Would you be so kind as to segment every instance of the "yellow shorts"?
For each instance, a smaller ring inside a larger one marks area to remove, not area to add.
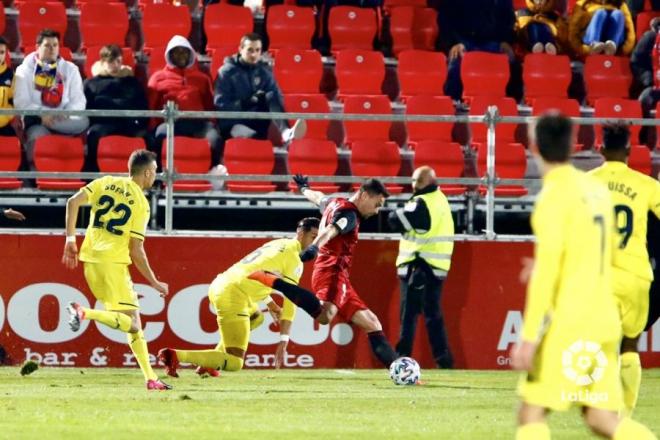
[[[617,412],[622,406],[622,393],[619,372],[619,340],[601,344],[593,343],[577,338],[573,340],[550,338],[546,335],[538,348],[534,358],[534,366],[532,372],[523,374],[518,384],[518,394],[525,403],[558,411],[567,411],[573,404]]]
[[[248,297],[239,290],[231,283],[226,282],[221,276],[214,280],[209,289],[209,299],[216,309],[217,319],[221,340],[225,348],[236,348],[246,351],[249,343],[250,327],[250,316],[257,309],[257,304],[252,302]]]
[[[647,321],[649,306],[649,292],[651,282],[626,271],[614,267],[612,275],[614,296],[615,295],[619,309],[622,322],[623,336],[630,338],[634,338],[640,335],[643,331]]]
[[[84,275],[90,289],[95,297],[99,300],[103,302],[106,310],[134,310],[139,308],[138,295],[133,289],[133,285],[127,265],[118,263],[84,263]]]

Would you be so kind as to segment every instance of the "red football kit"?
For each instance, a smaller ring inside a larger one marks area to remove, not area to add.
[[[356,206],[345,198],[335,198],[330,200],[323,212],[321,223],[321,228],[334,227],[338,229],[339,234],[321,247],[315,262],[312,277],[312,289],[320,300],[330,302],[337,306],[339,315],[345,320],[349,322],[356,311],[369,309],[351,285],[349,278],[349,271],[352,261],[354,249],[357,243],[360,221],[360,215]]]

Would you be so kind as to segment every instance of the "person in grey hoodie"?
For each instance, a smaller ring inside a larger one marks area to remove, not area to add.
[[[81,77],[77,65],[63,59],[59,55],[59,48],[60,36],[58,32],[48,29],[44,29],[38,34],[36,42],[36,51],[27,55],[21,65],[17,67],[15,77],[14,105],[16,109],[31,110],[57,109],[62,110],[85,110],[86,104]],[[50,134],[78,135],[84,131],[89,124],[88,118],[84,116],[73,116],[46,115],[42,116],[27,116],[23,118],[26,141],[24,145],[28,167],[34,170],[34,145],[37,138]]]
[[[219,71],[215,86],[214,105],[220,111],[284,112],[284,107],[282,94],[267,63],[262,60],[262,43],[260,35],[255,33],[248,33],[241,38],[238,54],[225,59],[223,64]],[[271,121],[266,119],[246,119],[242,120],[228,119],[219,119],[219,125],[223,138],[245,138],[268,139],[268,131]],[[272,120],[282,136],[282,142],[287,143],[291,140],[304,136],[306,129],[305,120],[298,120],[290,129],[287,120]]]

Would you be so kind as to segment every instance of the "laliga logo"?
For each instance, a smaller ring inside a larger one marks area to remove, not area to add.
[[[570,380],[580,386],[585,386],[590,385],[602,379],[608,362],[600,344],[590,341],[578,340],[562,353],[563,374]]]

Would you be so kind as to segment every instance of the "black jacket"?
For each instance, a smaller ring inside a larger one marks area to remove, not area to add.
[[[148,110],[148,104],[145,91],[141,83],[133,76],[116,77],[99,75],[86,80],[84,84],[84,92],[87,102],[86,109],[141,110]],[[137,118],[133,119],[121,118],[91,118],[90,125],[97,123],[132,124],[142,128],[146,128],[148,120],[147,118]]]
[[[632,72],[634,77],[638,79],[644,88],[649,87],[653,85],[653,66],[652,53],[657,33],[652,30],[644,33],[642,37],[637,43],[631,55],[630,62]]]

